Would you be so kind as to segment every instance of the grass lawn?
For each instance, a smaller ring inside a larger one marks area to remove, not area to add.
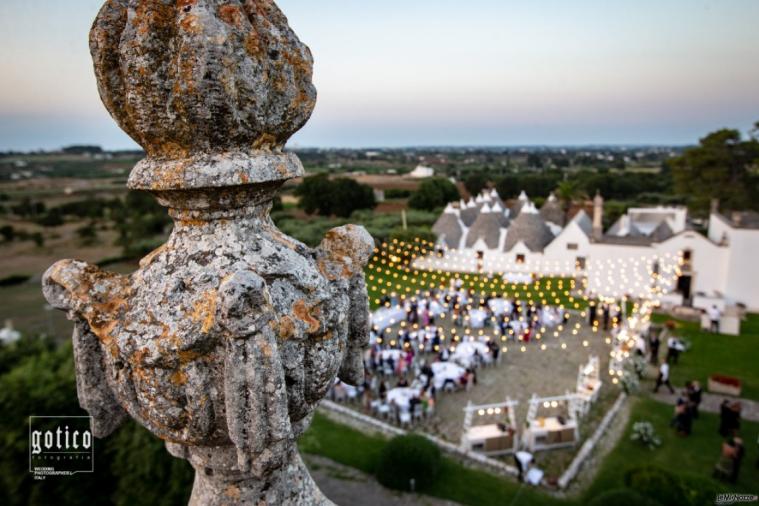
[[[553,305],[562,305],[569,309],[585,308],[587,302],[581,297],[575,297],[575,281],[570,278],[546,277],[531,283],[506,283],[497,275],[490,276],[473,273],[456,273],[441,271],[415,270],[411,267],[412,255],[424,255],[429,252],[424,245],[415,247],[415,243],[386,243],[378,249],[366,268],[366,276],[368,292],[371,308],[376,309],[379,305],[379,300],[383,295],[398,294],[414,294],[420,290],[437,289],[450,286],[451,279],[461,279],[465,288],[484,294],[490,294]]]
[[[717,335],[699,330],[699,322],[689,322],[677,321],[676,334],[690,341],[692,346],[688,352],[681,354],[678,364],[672,367],[672,383],[679,387],[690,380],[699,380],[706,390],[708,377],[716,373],[740,378],[743,382],[742,397],[759,401],[759,362],[756,357],[759,349],[759,314],[752,314],[743,322],[740,336]],[[654,321],[660,323],[672,319],[665,315],[655,315]],[[662,343],[662,354],[666,353],[666,344]]]
[[[680,475],[685,474],[714,482],[718,489],[726,492],[759,493],[759,470],[756,465],[759,454],[757,439],[759,435],[759,424],[755,423],[742,422],[742,433],[746,449],[746,453],[737,486],[714,481],[711,475],[719,456],[722,440],[721,436],[717,433],[718,415],[701,413],[700,418],[694,422],[693,432],[689,438],[678,437],[668,425],[673,413],[673,407],[649,399],[630,399],[634,403],[629,424],[623,437],[617,446],[604,461],[597,477],[586,494],[586,498],[591,498],[603,491],[623,487],[625,472],[633,468],[651,465],[663,468]],[[630,439],[632,424],[638,421],[648,421],[653,423],[662,441],[662,446],[652,451]]]
[[[647,466],[657,466],[678,475],[708,481],[719,491],[759,494],[759,470],[756,466],[759,453],[756,442],[759,435],[759,424],[743,422],[742,434],[746,445],[746,455],[737,485],[732,485],[712,480],[712,471],[719,455],[722,439],[717,432],[718,416],[702,412],[700,419],[695,422],[692,435],[686,439],[676,435],[668,425],[673,413],[673,407],[648,399],[633,398],[632,414],[623,438],[602,463],[594,482],[579,501],[558,499],[532,488],[523,487],[514,481],[484,472],[470,469],[448,458],[444,458],[440,479],[425,494],[473,506],[486,505],[556,505],[573,506],[586,503],[601,492],[624,487],[624,474],[631,469]],[[304,453],[318,454],[345,465],[359,469],[368,474],[372,474],[386,440],[377,436],[368,436],[353,429],[336,423],[317,413],[311,428],[301,439],[299,446]],[[651,421],[663,442],[659,448],[652,450],[630,440],[632,424],[638,421]]]
[[[436,483],[431,489],[424,491],[425,494],[473,506],[494,506],[511,505],[515,506],[560,505],[574,506],[575,503],[559,500],[548,495],[520,485],[512,480],[501,478],[485,472],[470,469],[448,458],[444,458],[440,476]],[[368,474],[373,474],[381,451],[385,444],[385,439],[366,435],[348,427],[335,423],[317,412],[310,430],[300,440],[299,445],[301,452],[321,455],[339,463],[356,468]]]

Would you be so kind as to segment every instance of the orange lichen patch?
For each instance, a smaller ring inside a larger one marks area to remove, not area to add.
[[[192,14],[188,14],[182,18],[179,24],[181,28],[187,32],[194,34],[198,34],[202,32],[202,26],[197,15]]]
[[[220,19],[227,23],[236,27],[237,28],[241,28],[244,17],[244,14],[241,9],[239,5],[227,4],[220,6],[218,10],[218,15]]]
[[[271,150],[271,148],[277,145],[277,141],[276,136],[269,133],[262,133],[253,143],[253,149],[258,150]]]
[[[293,337],[295,333],[295,326],[293,320],[289,316],[285,316],[280,319],[279,324],[279,337],[282,339],[289,339]]]
[[[171,383],[177,386],[185,385],[188,379],[186,374],[182,369],[178,369],[172,373],[169,379],[170,379]]]
[[[261,57],[263,50],[261,46],[261,42],[258,35],[255,31],[251,31],[246,37],[244,43],[247,53],[251,56],[258,60]]]
[[[191,320],[196,323],[201,323],[201,333],[208,333],[213,326],[215,322],[217,302],[217,292],[214,290],[209,290],[201,294],[200,299],[193,304],[193,311],[190,315]]]
[[[87,321],[91,330],[105,346],[113,356],[118,356],[118,349],[116,341],[112,335],[114,330],[118,325],[123,314],[128,308],[128,298],[130,294],[129,278],[118,274],[105,272],[92,265],[87,265],[82,268],[74,262],[64,261],[55,265],[50,275],[50,279],[64,289],[67,295],[69,308]]]
[[[277,229],[273,229],[271,238],[278,243],[283,245],[289,249],[294,250],[298,249],[296,243],[290,238]]]
[[[225,488],[224,495],[232,500],[239,501],[241,497],[241,492],[238,486],[231,484]]]
[[[319,320],[312,315],[312,311],[318,312],[318,308],[313,308],[309,311],[305,301],[300,298],[293,306],[293,313],[296,318],[306,323],[309,332],[313,333],[319,330],[320,326]]]
[[[208,222],[204,220],[198,219],[191,219],[187,218],[187,219],[184,218],[177,220],[180,226],[195,227],[200,227],[204,225],[208,224]]]
[[[240,181],[244,184],[245,184],[249,183],[250,179],[249,175],[246,172],[242,171],[239,174]]]
[[[178,351],[177,355],[178,355],[181,364],[185,364],[197,360],[197,359],[205,356],[205,353],[197,350],[186,350],[184,351]]]

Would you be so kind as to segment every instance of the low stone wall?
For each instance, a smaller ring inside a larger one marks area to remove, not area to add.
[[[407,434],[407,431],[377,419],[331,401],[325,400],[320,405],[320,411],[332,420],[356,429],[364,433],[378,434],[387,437],[393,437]],[[518,473],[516,467],[508,465],[498,460],[490,458],[478,453],[464,450],[460,447],[437,437],[419,431],[417,434],[428,439],[438,446],[441,450],[463,464],[490,472],[499,475],[516,477]]]
[[[405,430],[336,403],[325,399],[320,406],[320,411],[329,418],[337,422],[351,427],[364,433],[376,434],[386,437],[392,437],[408,434]],[[516,467],[508,465],[503,462],[475,452],[467,451],[458,446],[434,436],[424,433],[417,433],[433,442],[444,452],[463,464],[490,472],[497,475],[517,477],[518,473]],[[592,436],[587,439],[569,466],[558,480],[558,487],[563,490],[572,482],[580,471],[584,463],[590,455],[628,398],[623,391],[618,397],[612,407],[606,414]]]
[[[606,414],[592,436],[587,439],[569,466],[558,480],[558,485],[560,489],[565,489],[569,484],[577,475],[581,469],[584,462],[590,455],[623,405],[627,398],[626,394],[622,391],[612,407]]]

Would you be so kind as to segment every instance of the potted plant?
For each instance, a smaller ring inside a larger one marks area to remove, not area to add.
[[[728,376],[717,374],[713,374],[708,381],[708,390],[713,393],[735,396],[740,396],[742,387],[742,383],[740,379]]]

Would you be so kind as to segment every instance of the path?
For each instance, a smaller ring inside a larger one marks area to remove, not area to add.
[[[458,506],[457,503],[415,494],[395,492],[385,488],[372,477],[352,468],[337,463],[323,457],[312,455],[302,455],[313,478],[324,494],[338,506]]]
[[[700,410],[707,412],[719,414],[722,401],[727,398],[730,402],[738,401],[742,404],[741,419],[743,420],[759,422],[759,402],[747,399],[733,397],[708,393],[704,392],[701,405]],[[678,393],[670,394],[666,391],[661,391],[658,393],[649,393],[650,397],[660,402],[666,403],[674,406],[678,397]]]

